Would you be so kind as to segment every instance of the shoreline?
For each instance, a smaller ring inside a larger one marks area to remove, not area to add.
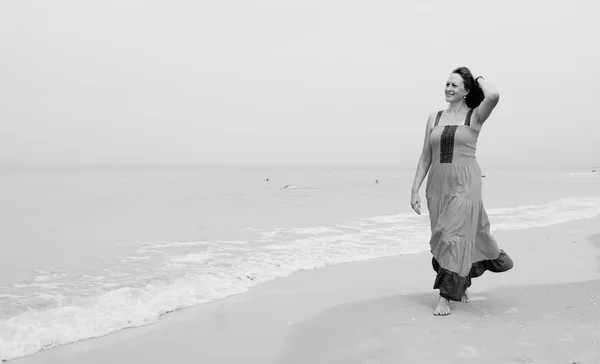
[[[347,312],[341,315],[360,332],[360,313],[376,310],[392,315],[400,311],[389,305],[395,303],[408,308],[415,316],[415,321],[440,324],[440,331],[451,322],[474,313],[490,300],[491,295],[511,287],[519,287],[527,296],[528,290],[520,287],[539,285],[555,285],[557,290],[564,289],[561,285],[600,279],[598,241],[593,245],[587,241],[588,237],[599,240],[596,226],[600,226],[600,216],[548,226],[521,230],[495,232],[500,247],[506,250],[516,263],[512,271],[500,274],[488,273],[474,280],[471,292],[473,302],[465,312],[462,304],[453,304],[454,312],[445,323],[431,314],[436,301],[436,294],[431,288],[434,276],[431,266],[429,252],[382,258],[366,261],[338,264],[312,270],[301,271],[260,285],[251,291],[215,302],[185,309],[164,316],[160,322],[42,351],[32,355],[9,361],[16,363],[91,363],[143,361],[153,363],[176,359],[178,363],[195,362],[226,363],[300,363],[304,350],[297,350],[312,343],[301,333],[319,328],[313,337],[320,337],[319,342],[328,342],[327,348],[347,347],[338,342],[331,342],[317,333],[332,331],[338,338],[344,334],[335,328],[345,326],[330,323],[326,313]],[[329,358],[325,361],[318,357],[309,358],[311,363],[331,362],[330,351],[313,349],[307,351],[322,354]],[[359,339],[358,348],[365,342],[372,339]],[[541,251],[545,254],[543,263],[538,256]],[[423,329],[418,322],[413,330]],[[358,313],[348,314],[348,308]],[[389,356],[395,351],[387,348]],[[529,287],[534,291],[541,288]]]

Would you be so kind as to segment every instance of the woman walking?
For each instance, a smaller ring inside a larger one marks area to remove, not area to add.
[[[452,71],[446,83],[445,96],[449,107],[430,115],[427,124],[423,149],[418,165],[412,189],[411,206],[419,215],[421,207],[419,189],[429,171],[426,189],[426,196],[432,232],[430,242],[433,269],[437,272],[433,289],[439,289],[440,297],[434,315],[446,315],[450,313],[449,301],[468,301],[467,289],[471,284],[471,278],[479,277],[487,270],[494,272],[503,272],[512,268],[513,264],[509,256],[499,248],[490,231],[490,225],[482,200],[482,173],[475,157],[477,139],[485,122],[499,101],[499,94],[492,84],[480,76],[474,78],[469,68],[461,67]]]

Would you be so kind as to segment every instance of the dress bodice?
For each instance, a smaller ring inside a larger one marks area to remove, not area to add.
[[[451,125],[439,126],[438,124],[442,111],[438,112],[434,126],[430,136],[430,142],[432,149],[432,158],[433,162],[446,163],[451,163],[463,159],[474,159],[475,157],[477,140],[479,135],[478,131],[470,127],[470,118],[473,110],[471,109],[467,114],[464,125]]]

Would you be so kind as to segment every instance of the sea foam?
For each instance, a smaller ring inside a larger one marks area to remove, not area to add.
[[[31,280],[10,286],[11,292],[0,294],[0,302],[3,308],[13,308],[0,319],[0,359],[5,360],[28,355],[47,348],[100,336],[125,328],[141,326],[158,321],[163,314],[184,308],[217,300],[247,291],[258,284],[302,270],[318,268],[328,265],[424,251],[428,250],[429,226],[427,215],[401,214],[374,217],[353,221],[347,221],[333,226],[267,230],[251,230],[257,238],[247,241],[217,241],[154,243],[141,243],[116,260],[117,265],[105,268],[102,275],[69,275],[64,272],[41,272]],[[545,204],[493,209],[488,210],[493,230],[511,230],[545,226],[600,215],[600,197],[562,199]]]

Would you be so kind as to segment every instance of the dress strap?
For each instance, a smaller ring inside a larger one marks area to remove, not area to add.
[[[438,126],[439,121],[443,112],[443,110],[442,110],[438,112],[435,120],[434,127],[437,126]]]
[[[471,109],[467,114],[465,119],[465,123],[464,124],[468,126],[470,126],[472,111],[473,113],[473,109]]]

